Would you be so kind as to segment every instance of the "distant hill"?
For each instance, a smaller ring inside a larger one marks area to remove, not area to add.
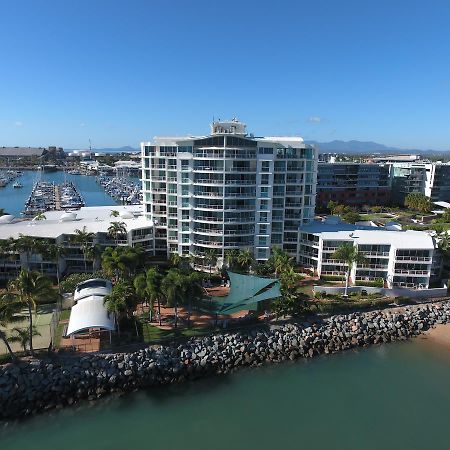
[[[310,140],[305,140],[305,143],[309,144],[318,145],[320,153],[370,153],[404,153],[423,154],[425,153],[429,155],[434,154],[442,154],[447,152],[428,149],[426,150],[414,149],[405,149],[387,146],[379,143],[368,141],[362,141],[352,140],[348,141],[334,140],[330,142],[321,142]]]

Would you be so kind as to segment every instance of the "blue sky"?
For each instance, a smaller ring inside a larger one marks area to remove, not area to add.
[[[87,147],[89,137],[95,147],[134,145],[158,135],[205,134],[212,117],[228,118],[236,115],[248,124],[249,131],[262,135],[293,134],[321,141],[340,139],[372,140],[399,147],[450,149],[450,1],[378,0],[219,1],[107,0],[0,0],[0,145],[59,145],[68,148]]]

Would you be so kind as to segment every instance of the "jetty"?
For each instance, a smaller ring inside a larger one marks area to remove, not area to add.
[[[31,194],[25,203],[25,207],[22,213],[25,216],[34,216],[47,211],[74,210],[80,209],[82,207],[86,205],[81,195],[73,182],[66,182],[59,184],[52,183],[43,181],[39,181],[34,184]]]
[[[22,175],[22,171],[10,170],[0,170],[0,187],[4,187],[6,186],[14,180],[18,178]]]

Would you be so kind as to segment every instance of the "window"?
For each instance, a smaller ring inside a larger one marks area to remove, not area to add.
[[[189,168],[189,161],[187,160],[181,160],[181,170],[188,170]]]
[[[263,210],[268,210],[269,208],[269,201],[267,200],[261,200],[260,203],[260,209]]]
[[[190,215],[189,211],[182,211],[182,219],[185,220],[189,220],[190,216]]]
[[[262,225],[259,225],[259,233],[262,234],[268,234],[268,225],[264,224],[260,224]]]
[[[268,185],[269,183],[269,174],[262,174],[261,177],[261,184],[264,185]]]
[[[260,155],[272,155],[273,153],[273,148],[260,147],[258,151]]]
[[[261,164],[261,172],[269,172],[270,170],[270,161],[262,161]]]
[[[259,215],[259,221],[262,222],[268,222],[268,213],[266,212],[260,212]]]
[[[260,187],[260,197],[267,198],[269,197],[269,188],[267,187]]]
[[[258,250],[257,248],[257,258],[264,259],[262,258],[267,258],[267,251],[268,250],[259,248]]]
[[[258,245],[265,246],[267,245],[267,237],[259,237],[258,240]]]

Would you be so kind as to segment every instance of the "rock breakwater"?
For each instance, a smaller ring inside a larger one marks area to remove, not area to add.
[[[404,308],[400,310],[388,310],[335,316],[313,323],[290,323],[257,328],[243,332],[231,333],[191,339],[181,344],[148,347],[132,353],[98,354],[25,361],[15,364],[11,363],[0,366],[0,418],[7,419],[29,415],[45,410],[71,405],[85,399],[92,400],[114,392],[125,392],[147,387],[176,383],[207,376],[226,374],[243,367],[253,367],[306,357],[310,358],[321,354],[334,353],[353,348],[409,339],[422,333],[435,325],[450,322],[450,301]]]

